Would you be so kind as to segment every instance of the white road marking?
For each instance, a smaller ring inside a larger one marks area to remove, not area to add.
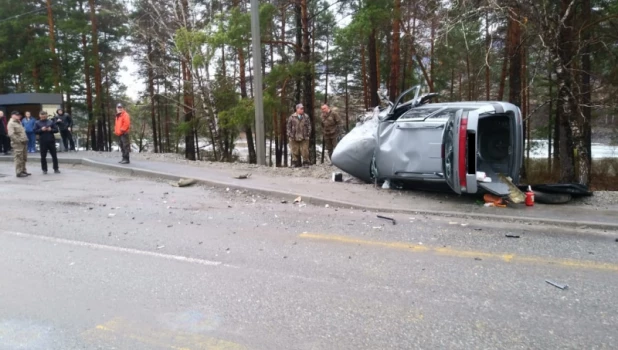
[[[146,256],[197,264],[208,266],[218,266],[222,264],[221,262],[175,255],[158,253],[149,251],[145,251],[136,249],[105,245],[85,242],[52,237],[36,235],[18,232],[0,230],[0,233],[11,236],[28,238],[55,243],[70,245],[95,249]]]

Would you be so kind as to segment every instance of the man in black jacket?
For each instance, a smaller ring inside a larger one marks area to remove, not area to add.
[[[55,173],[60,173],[58,163],[54,134],[58,132],[58,127],[53,121],[48,119],[48,113],[45,111],[41,111],[39,115],[40,116],[40,120],[36,122],[34,129],[35,134],[39,135],[39,139],[41,159],[42,172],[47,175],[47,162],[46,158],[48,151],[51,155],[53,163],[53,168]]]
[[[73,122],[72,117],[68,114],[64,113],[63,109],[58,109],[56,112],[57,114],[55,118],[56,125],[57,125],[60,132],[65,152],[66,151],[71,150],[71,151],[75,151],[75,146],[71,131],[73,126]],[[69,143],[70,145],[70,149],[69,148]]]

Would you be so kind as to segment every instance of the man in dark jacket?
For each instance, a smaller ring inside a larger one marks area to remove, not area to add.
[[[70,150],[75,151],[75,146],[71,131],[73,126],[73,122],[72,117],[68,114],[64,113],[63,109],[59,109],[55,112],[57,113],[55,120],[57,126],[60,132],[65,152],[66,151]],[[69,146],[70,144],[70,148],[69,150]]]
[[[5,116],[3,111],[0,111],[0,152],[4,154],[4,155],[8,155],[8,153],[10,149],[10,140],[8,136],[8,131],[7,127],[8,121],[6,117]]]
[[[48,113],[45,111],[41,111],[39,115],[41,119],[35,123],[34,131],[39,137],[41,160],[42,173],[47,174],[47,162],[46,157],[48,152],[52,155],[53,167],[55,173],[60,173],[58,163],[54,134],[58,132],[58,127],[53,121],[48,119]]]

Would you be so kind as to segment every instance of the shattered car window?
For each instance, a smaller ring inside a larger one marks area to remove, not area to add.
[[[448,108],[438,112],[433,115],[430,116],[430,118],[443,119],[447,119],[455,116],[456,112],[460,110],[465,111],[463,112],[470,111],[475,109],[477,108],[464,108],[458,107],[456,108]]]
[[[419,108],[413,109],[409,111],[402,115],[400,119],[419,119],[423,120],[428,119],[447,119],[455,116],[458,110],[469,111],[477,108],[449,107],[451,108],[437,107],[434,108]]]
[[[437,111],[443,107],[437,107],[435,108],[413,108],[405,113],[400,117],[400,121],[402,119],[423,119],[429,115]]]

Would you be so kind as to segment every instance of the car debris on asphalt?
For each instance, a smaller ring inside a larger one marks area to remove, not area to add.
[[[545,280],[545,282],[553,286],[562,290],[564,290],[568,289],[568,285],[564,284],[565,285],[561,285],[559,284],[549,280]]]
[[[248,174],[241,174],[234,177],[234,178],[239,179],[247,179],[251,177],[251,173],[246,173]]]
[[[197,183],[197,180],[196,179],[188,178],[183,178],[175,182],[171,182],[170,185],[174,187],[187,187]]]
[[[507,234],[506,233],[505,237],[510,238],[520,238],[520,236],[519,235]]]
[[[343,176],[341,172],[333,172],[332,175],[332,181],[335,182],[342,182],[343,180]]]
[[[396,220],[393,218],[388,217],[380,215],[377,215],[377,219],[378,218],[391,221],[393,225],[396,225]]]

